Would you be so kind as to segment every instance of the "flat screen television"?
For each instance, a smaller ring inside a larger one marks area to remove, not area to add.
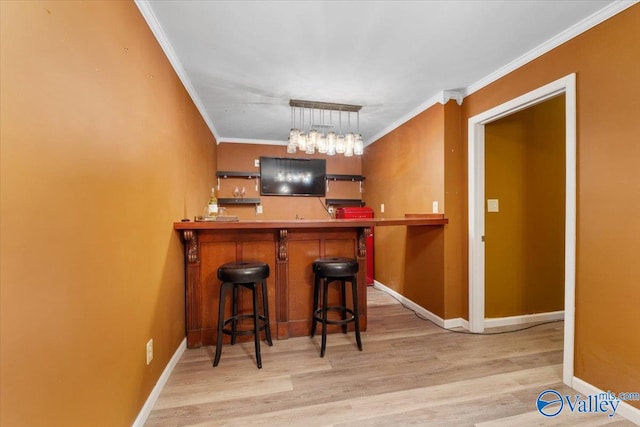
[[[324,197],[326,188],[325,180],[326,172],[326,159],[310,159],[267,157],[260,157],[260,169],[261,195],[302,196],[311,196]]]

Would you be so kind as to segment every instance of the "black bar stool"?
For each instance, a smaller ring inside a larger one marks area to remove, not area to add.
[[[266,280],[270,272],[268,264],[261,262],[232,262],[221,265],[216,273],[221,281],[218,317],[217,340],[216,351],[213,366],[217,367],[221,354],[223,333],[231,336],[231,345],[235,344],[237,336],[254,334],[255,349],[258,369],[262,367],[260,349],[260,331],[264,330],[268,345],[272,347],[269,318]],[[252,290],[253,308],[253,313],[238,314],[238,290],[240,286]],[[228,289],[232,289],[232,316],[224,319],[225,305],[225,296]],[[253,319],[253,327],[249,329],[238,329],[238,323],[243,319]],[[263,313],[259,314],[258,295],[258,285],[260,285],[262,296]],[[226,327],[230,322],[231,328]]]
[[[312,320],[311,337],[315,336],[317,321],[322,323],[322,334],[321,357],[324,357],[326,346],[327,324],[341,325],[343,333],[347,333],[347,324],[351,322],[355,323],[355,333],[358,349],[362,352],[362,345],[360,335],[358,305],[357,284],[358,262],[354,259],[341,257],[317,258],[313,264],[313,270],[315,274],[314,287],[313,315]],[[340,282],[341,298],[340,306],[328,306],[328,290],[331,282]],[[346,281],[351,283],[353,300],[351,309],[346,306]],[[340,312],[342,318],[337,320],[329,319],[327,315],[330,310]],[[322,304],[318,307],[318,301],[320,293],[322,294]]]

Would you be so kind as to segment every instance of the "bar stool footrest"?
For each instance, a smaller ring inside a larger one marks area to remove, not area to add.
[[[327,324],[338,325],[343,325],[347,324],[351,322],[355,322],[356,318],[356,314],[352,309],[339,306],[330,306],[325,308],[316,309],[313,316],[317,321],[322,323],[323,319],[322,314],[323,310],[341,312],[339,313],[345,312],[352,316],[345,319],[327,319],[326,322]]]
[[[253,314],[245,314],[241,315],[233,316],[224,320],[223,324],[222,333],[232,336],[237,336],[252,335],[257,332],[265,330],[267,326],[267,321],[266,317],[262,315],[258,315],[258,319],[260,323],[258,326],[258,331],[254,331],[254,328],[248,329],[234,330],[224,327],[235,320],[237,322],[242,319],[253,320],[254,316]]]

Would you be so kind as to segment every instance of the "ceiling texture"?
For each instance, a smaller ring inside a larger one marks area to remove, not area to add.
[[[634,2],[603,0],[377,1],[205,1],[135,0],[139,8],[218,142],[285,144],[291,124],[290,99],[361,105],[359,128],[366,144],[371,143],[435,103],[455,99],[462,102],[465,96],[624,9]],[[355,128],[355,115],[350,122]]]

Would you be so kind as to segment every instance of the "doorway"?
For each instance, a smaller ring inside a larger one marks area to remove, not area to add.
[[[485,327],[502,326],[563,319],[565,192],[565,95],[561,94],[485,125],[485,193],[487,204],[485,208]]]
[[[565,212],[564,237],[564,333],[563,382],[571,387],[573,374],[574,336],[575,266],[576,193],[576,115],[575,74],[571,74],[503,104],[470,118],[468,132],[469,150],[468,166],[469,192],[469,329],[473,332],[483,332],[485,325],[485,146],[485,126],[497,120],[563,94],[565,95]]]

